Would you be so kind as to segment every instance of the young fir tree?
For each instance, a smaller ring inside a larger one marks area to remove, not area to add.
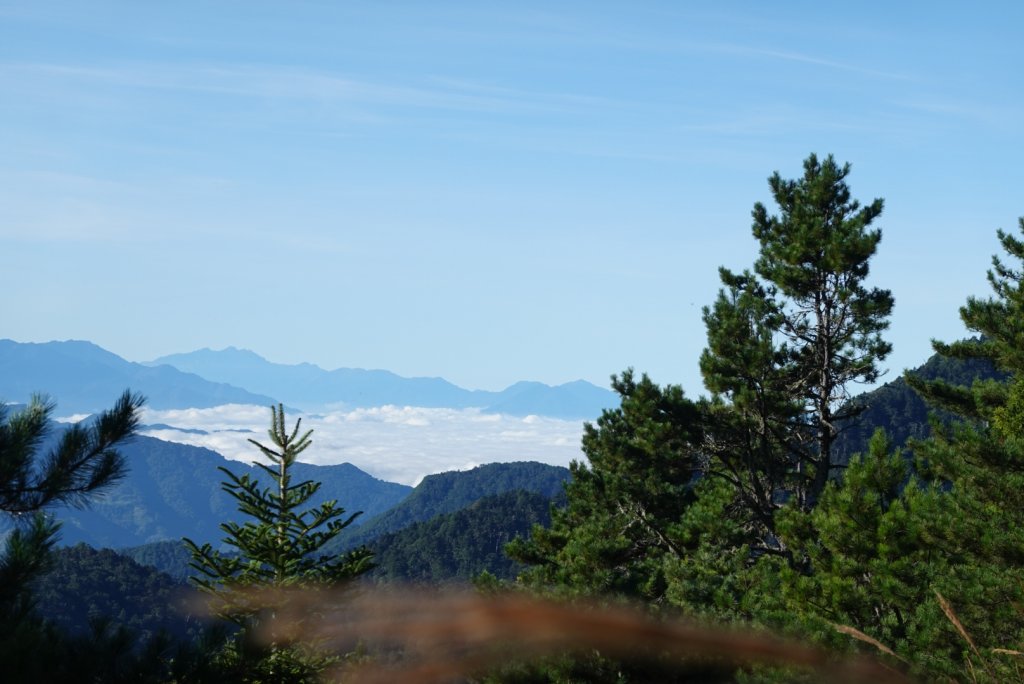
[[[319,551],[362,513],[348,514],[332,500],[311,508],[306,507],[322,483],[309,481],[293,483],[290,470],[300,454],[311,445],[311,430],[300,434],[301,418],[290,432],[286,428],[283,406],[272,407],[272,424],[268,432],[272,447],[250,440],[272,464],[255,463],[271,478],[271,488],[246,474],[240,477],[221,467],[228,479],[222,488],[237,501],[239,511],[250,519],[243,523],[227,522],[220,526],[227,535],[224,542],[235,550],[224,554],[207,544],[200,546],[191,540],[183,540],[193,555],[192,567],[202,574],[191,578],[198,587],[214,596],[213,612],[237,625],[241,633],[225,648],[224,666],[232,668],[243,681],[312,682],[334,660],[308,647],[290,644],[285,636],[271,635],[269,648],[258,647],[252,638],[256,628],[274,612],[253,590],[295,587],[341,587],[372,569],[372,553],[363,547],[337,557]]]
[[[813,153],[804,163],[803,178],[784,181],[777,172],[768,181],[780,213],[772,216],[760,202],[753,207],[753,233],[761,249],[752,271],[738,275],[721,268],[723,289],[714,305],[704,310],[709,345],[700,359],[705,383],[720,407],[722,425],[711,447],[716,459],[713,471],[732,482],[759,533],[764,550],[771,551],[777,541],[772,523],[776,509],[787,497],[804,511],[814,507],[836,466],[832,446],[842,426],[858,409],[848,402],[850,383],[873,382],[880,375],[878,366],[892,347],[881,338],[894,302],[889,291],[865,286],[870,261],[882,236],[880,230],[868,228],[883,211],[881,198],[864,207],[852,198],[845,180],[851,167],[837,164],[831,156],[820,161]]]

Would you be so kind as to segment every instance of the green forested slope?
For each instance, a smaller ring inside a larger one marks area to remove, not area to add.
[[[130,558],[139,564],[152,567],[182,582],[186,581],[194,571],[190,566],[191,554],[180,539],[178,540],[167,540],[118,550],[117,553]]]
[[[559,494],[570,473],[566,468],[534,462],[488,464],[468,471],[454,471],[427,476],[400,504],[339,537],[331,548],[334,552],[368,543],[386,533],[397,531],[415,523],[428,520],[438,515],[459,510],[486,496],[520,490],[535,492],[550,498]]]
[[[502,579],[511,579],[523,566],[509,558],[504,552],[504,545],[517,537],[526,536],[534,524],[549,525],[552,498],[540,493],[518,490],[482,498],[461,510],[437,516],[427,521],[415,523],[399,531],[385,534],[371,543],[377,568],[372,575],[379,580],[435,583],[451,581],[468,582],[485,570]]]
[[[136,562],[109,549],[95,549],[84,544],[74,546],[54,550],[52,569],[37,581],[35,593],[39,614],[69,633],[78,634],[88,631],[91,620],[101,616],[108,616],[115,625],[123,625],[147,640],[161,630],[182,638],[198,627],[198,621],[186,610],[185,599],[191,592],[183,582],[153,568]]]
[[[853,454],[866,452],[872,434],[879,428],[883,428],[894,446],[902,447],[910,438],[925,438],[930,433],[929,416],[934,413],[947,420],[952,416],[929,406],[902,376],[871,391],[855,397],[851,403],[864,408],[862,412],[844,423],[835,444],[839,462],[848,463]],[[1005,378],[1007,374],[998,372],[991,363],[978,359],[956,359],[934,354],[922,365],[909,371],[909,375],[925,381],[942,380],[952,385],[969,386],[977,379]]]

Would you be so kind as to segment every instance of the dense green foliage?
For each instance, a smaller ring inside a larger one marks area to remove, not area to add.
[[[427,521],[416,523],[396,532],[384,534],[371,543],[376,568],[370,575],[383,582],[424,582],[434,584],[454,581],[468,583],[484,571],[499,579],[511,580],[524,567],[504,554],[504,546],[515,538],[527,536],[534,524],[544,527],[550,524],[551,498],[535,492],[517,490],[482,498],[460,510],[436,516]]]
[[[988,277],[994,296],[984,299],[970,297],[959,313],[968,329],[979,334],[980,339],[949,344],[935,343],[936,350],[953,358],[994,364],[1004,375],[1000,378],[976,380],[968,388],[939,380],[910,380],[929,400],[965,418],[962,423],[935,426],[932,439],[915,444],[922,472],[948,490],[943,518],[932,520],[932,533],[941,539],[944,552],[951,558],[952,585],[946,595],[975,641],[970,650],[962,649],[966,665],[982,670],[992,679],[1023,677],[1017,667],[1021,662],[991,649],[1009,648],[1023,651],[1024,639],[1024,372],[1024,241],[1000,230],[998,236],[1012,266],[995,256]],[[1018,224],[1024,236],[1024,217]]]
[[[151,567],[140,564],[109,549],[98,550],[82,544],[54,550],[51,569],[33,584],[38,614],[68,634],[88,633],[90,622],[98,618],[109,617],[113,627],[124,626],[131,630],[144,643],[162,631],[180,639],[191,638],[198,630],[197,618],[189,614],[186,597],[193,592],[185,584]]]
[[[915,459],[913,473],[901,457],[887,455],[885,440],[878,436],[867,454],[852,463],[841,485],[831,485],[817,509],[806,515],[787,510],[780,527],[783,537],[810,557],[812,572],[790,573],[781,582],[790,615],[807,623],[816,620],[851,625],[893,649],[915,672],[928,679],[943,677],[973,681],[1020,681],[1019,652],[1024,636],[1024,462],[1024,422],[1020,418],[1021,329],[1024,324],[1024,299],[1020,270],[1008,267],[997,257],[989,277],[995,296],[986,300],[971,298],[960,312],[965,325],[981,338],[936,346],[938,352],[961,363],[965,375],[907,374],[908,383],[958,420],[933,419],[930,438],[910,440]],[[999,236],[1006,253],[1017,262],[1024,260],[1024,243],[1000,231]],[[974,373],[995,367],[979,379]]]
[[[511,542],[507,551],[514,559],[532,566],[527,573],[530,583],[572,593],[579,591],[619,592],[656,600],[666,589],[660,572],[665,554],[678,555],[677,543],[666,531],[676,522],[680,509],[693,499],[691,484],[699,466],[695,447],[703,441],[695,404],[686,398],[678,387],[659,388],[646,375],[637,380],[630,370],[612,381],[612,386],[621,397],[621,407],[605,412],[595,426],[587,424],[582,445],[590,466],[576,461],[571,466],[572,479],[566,487],[567,507],[554,511],[551,528],[535,527],[530,539]]]
[[[881,232],[866,229],[881,211],[881,200],[861,209],[844,184],[849,167],[810,157],[800,181],[769,181],[782,213],[774,218],[759,204],[754,211],[754,233],[762,248],[753,272],[721,272],[725,287],[705,315],[709,344],[700,362],[711,398],[692,402],[676,386],[659,387],[645,377],[635,383],[631,372],[612,381],[623,402],[587,430],[584,447],[589,463],[574,465],[566,509],[554,515],[550,529],[535,528],[530,538],[509,544],[509,554],[530,566],[519,579],[534,591],[640,600],[658,613],[698,615],[717,622],[761,626],[845,651],[889,652],[892,665],[929,680],[1016,681],[1024,629],[1024,388],[1016,379],[1024,365],[1024,294],[1021,271],[996,259],[991,277],[995,298],[969,300],[961,315],[981,339],[935,347],[945,356],[867,396],[850,401],[849,383],[874,380],[890,346],[881,338],[893,301],[888,292],[863,285]],[[626,663],[611,664],[599,658],[553,662],[529,673],[536,680],[644,681],[643,670]],[[1024,242],[1000,232],[1004,248],[1015,260],[1024,260]],[[739,680],[788,678],[794,674],[761,670],[735,674]],[[938,412],[932,416],[910,389],[919,390]],[[893,434],[867,438],[879,423]]]
[[[875,381],[880,373],[878,366],[892,348],[882,337],[894,302],[888,290],[865,287],[870,261],[881,239],[881,231],[868,228],[883,210],[880,198],[863,207],[852,198],[846,180],[851,167],[811,155],[804,163],[803,177],[784,181],[777,172],[768,181],[780,214],[772,216],[760,202],[754,206],[752,231],[761,248],[753,269],[738,275],[722,267],[720,273],[723,286],[714,305],[703,310],[709,344],[699,360],[704,381],[715,403],[710,409],[714,438],[707,446],[713,460],[708,472],[731,483],[741,506],[747,511],[752,543],[769,553],[782,552],[773,519],[780,503],[779,491],[786,491],[786,500],[806,511],[818,501],[837,462],[833,447],[841,426],[859,407],[849,401],[851,383]]]

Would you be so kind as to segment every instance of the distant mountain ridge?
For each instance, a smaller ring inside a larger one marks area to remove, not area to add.
[[[138,435],[119,449],[126,459],[129,471],[123,480],[91,499],[87,508],[59,507],[51,510],[62,523],[60,543],[67,545],[83,542],[95,547],[121,548],[165,540],[179,540],[185,535],[200,543],[209,542],[217,546],[225,536],[219,527],[222,522],[240,519],[236,501],[220,488],[225,476],[217,467],[222,466],[239,475],[248,474],[269,485],[269,478],[263,470],[246,463],[229,460],[208,449]],[[410,487],[377,479],[348,463],[325,466],[297,463],[293,469],[295,481],[310,480],[323,483],[310,505],[334,498],[348,512],[364,511],[364,515],[356,520],[360,523],[394,507],[412,491]],[[9,524],[9,520],[0,519],[0,532]]]
[[[424,522],[442,514],[452,513],[465,508],[485,497],[517,491],[524,491],[537,493],[551,500],[563,493],[565,484],[572,476],[567,468],[535,462],[489,463],[466,471],[453,471],[429,475],[422,480],[409,495],[394,507],[368,520],[359,528],[345,530],[326,550],[332,552],[338,552],[368,543],[385,534],[398,531],[415,523]]]
[[[394,506],[362,518],[363,525],[346,529],[324,549],[325,553],[338,553],[365,544],[375,545],[377,540],[420,523],[436,520],[429,533],[435,545],[444,543],[436,538],[439,528],[452,532],[454,526],[486,520],[487,530],[462,530],[455,545],[465,549],[489,544],[489,558],[479,568],[474,558],[463,559],[468,563],[458,569],[446,571],[445,578],[467,577],[466,573],[488,569],[504,577],[513,565],[501,555],[502,540],[508,541],[517,534],[521,534],[534,522],[546,522],[549,503],[564,497],[564,485],[571,475],[567,468],[534,462],[489,463],[466,471],[453,471],[429,475],[414,489],[405,488],[405,494]],[[118,551],[141,563],[154,566],[178,579],[192,574],[188,564],[190,557],[181,544],[172,540],[147,543]],[[324,488],[339,498],[339,504],[351,510],[360,510],[350,505],[357,499],[325,483]],[[406,552],[393,549],[388,557],[398,565],[407,565]],[[219,500],[222,507],[231,508],[233,501],[224,493]],[[410,546],[409,532],[396,542],[401,547]],[[455,513],[469,509],[476,512],[450,517]],[[323,471],[304,475],[315,480]],[[509,505],[518,505],[521,510],[508,512]],[[220,514],[233,518],[233,509]]]
[[[187,353],[162,356],[148,365],[168,365],[213,381],[227,383],[277,397],[282,401],[306,410],[322,410],[326,407],[365,408],[389,404],[430,408],[479,408],[487,412],[523,416],[532,414],[565,419],[596,419],[603,409],[616,406],[619,400],[614,393],[582,380],[553,386],[537,382],[518,382],[500,392],[463,389],[441,378],[401,377],[389,371],[342,368],[330,371],[309,363],[289,365],[270,362],[252,351],[230,347],[221,350],[202,349]]]
[[[44,393],[57,402],[60,415],[97,412],[106,409],[127,388],[146,395],[148,407],[155,409],[190,408],[207,408],[227,404],[251,404],[268,406],[278,402],[272,396],[257,394],[226,383],[214,382],[170,366],[151,366],[130,362],[90,342],[70,340],[41,343],[21,343],[3,338],[0,342],[0,401],[25,403],[34,393]]]
[[[291,365],[272,363],[255,353],[230,347],[219,351],[207,349],[162,357],[146,364],[131,362],[90,342],[77,340],[25,343],[0,338],[0,401],[25,403],[35,393],[44,393],[57,402],[62,415],[92,413],[106,409],[127,387],[146,396],[149,409],[209,408],[229,404],[270,405],[278,403],[308,411],[380,407],[386,405],[460,409],[471,408],[517,416],[535,415],[568,420],[595,420],[604,410],[619,404],[615,393],[582,380],[551,386],[538,382],[518,382],[499,392],[463,389],[441,378],[403,377],[389,371],[344,368],[328,371],[309,363]]]

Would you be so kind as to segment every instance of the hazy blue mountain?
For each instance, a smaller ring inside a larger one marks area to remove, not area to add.
[[[95,547],[127,547],[188,536],[198,542],[219,543],[225,534],[218,527],[223,521],[240,520],[235,500],[220,488],[225,476],[217,467],[222,465],[238,475],[248,473],[269,483],[269,479],[262,470],[241,462],[228,460],[211,450],[139,436],[121,449],[127,460],[129,471],[125,479],[103,494],[92,498],[86,509],[56,508],[53,513],[62,521],[61,543],[69,545],[84,542]],[[412,491],[408,486],[378,480],[348,463],[326,466],[298,463],[293,470],[293,478],[323,482],[311,506],[333,498],[349,512],[365,511],[356,522],[362,522],[396,505]],[[0,527],[8,522],[0,518]]]
[[[73,341],[38,343],[20,343],[4,338],[0,343],[0,400],[25,402],[33,393],[44,392],[56,401],[62,414],[93,413],[110,407],[127,387],[148,397],[148,407],[156,409],[183,408],[205,408],[231,403],[253,404],[267,406],[277,403],[271,396],[256,394],[225,383],[214,382],[170,366],[148,366],[128,361],[89,342]]]
[[[602,409],[616,407],[619,402],[618,396],[614,393],[585,381],[580,380],[553,387],[537,382],[519,382],[496,394],[493,400],[484,409],[489,412],[521,416],[532,414],[567,419],[587,418],[594,419],[600,416]]]
[[[567,468],[534,462],[489,463],[467,471],[455,471],[429,475],[398,505],[365,522],[363,526],[342,533],[329,550],[334,552],[367,543],[384,534],[397,531],[416,523],[426,521],[439,515],[462,509],[485,497],[519,490],[537,493],[551,499],[563,493],[563,485],[571,475]]]
[[[319,408],[329,404],[340,403],[355,407],[366,407],[393,404],[433,407],[459,407],[475,405],[467,399],[472,393],[439,378],[404,378],[388,371],[344,368],[329,371],[308,363],[294,365],[273,363],[251,351],[230,347],[218,351],[203,349],[188,353],[165,356],[152,361],[150,365],[165,364],[215,381],[241,385],[259,392],[266,392],[304,409]]]
[[[181,540],[165,540],[136,546],[118,549],[117,553],[127,557],[142,565],[151,567],[163,573],[180,582],[186,582],[196,571],[189,566],[192,559],[191,553]]]
[[[520,416],[533,414],[568,419],[597,419],[602,409],[616,406],[618,397],[612,392],[581,380],[553,387],[538,382],[520,382],[500,392],[464,389],[440,378],[404,378],[388,371],[344,368],[329,371],[308,363],[292,365],[273,363],[251,351],[229,347],[218,351],[207,349],[161,357],[150,363],[169,365],[214,381],[228,383],[275,396],[287,403],[308,410],[320,410],[327,406],[336,405],[352,408],[378,406],[388,404],[427,407],[474,408]]]
[[[441,517],[472,508],[472,515],[486,520],[493,536],[509,539],[522,531],[527,523],[546,521],[547,504],[538,505],[536,496],[546,503],[564,496],[563,484],[569,477],[569,469],[533,462],[487,464],[467,471],[456,471],[427,476],[414,490],[401,488],[406,495],[387,510],[376,509],[377,516],[363,516],[361,526],[347,530],[324,551],[334,553],[376,540],[386,534],[406,529],[424,521],[439,520],[431,527],[423,528],[423,534],[437,536],[440,530],[452,530],[452,520],[440,521]],[[192,573],[188,565],[190,557],[181,544],[173,540],[146,543],[118,551],[141,563],[152,566],[176,578],[186,578]],[[509,514],[505,523],[496,520],[495,506],[507,508],[510,500],[506,497],[489,504],[480,502],[488,498],[515,492],[514,500],[529,500],[531,505],[515,515]],[[482,531],[478,534],[464,532],[460,540],[450,542],[461,548],[479,546],[486,535]],[[511,562],[494,556],[481,567],[503,575]],[[477,564],[476,558],[467,558],[453,577]],[[356,498],[338,495],[343,506]],[[411,533],[398,543],[403,546],[411,543]],[[399,559],[404,552],[391,551],[389,557]],[[436,545],[446,543],[435,539],[422,543]],[[230,516],[233,510],[222,510],[222,514]],[[454,518],[457,522],[469,519],[463,516]],[[316,479],[320,473],[305,476]]]

